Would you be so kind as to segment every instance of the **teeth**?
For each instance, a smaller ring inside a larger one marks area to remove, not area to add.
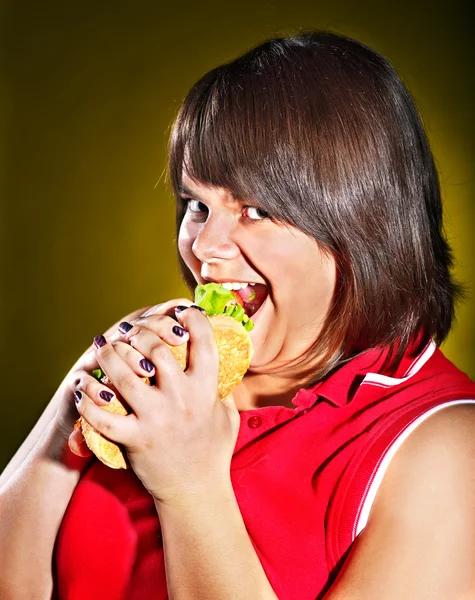
[[[244,283],[236,282],[225,282],[221,284],[225,289],[232,290],[237,290],[245,288],[249,285],[255,285],[253,284]]]

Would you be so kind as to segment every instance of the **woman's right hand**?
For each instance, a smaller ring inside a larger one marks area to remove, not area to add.
[[[74,454],[83,457],[91,456],[91,452],[86,445],[80,429],[74,429],[74,425],[79,417],[74,400],[74,391],[80,380],[93,378],[92,371],[99,367],[92,344],[70,370],[55,394],[60,395],[55,420],[55,427],[61,438],[68,441],[69,447]],[[194,303],[189,299],[179,298],[153,306],[139,309],[121,319],[106,331],[104,335],[108,341],[112,341],[116,351],[139,376],[146,377],[153,375],[141,367],[139,363],[143,356],[129,344],[119,341],[118,326],[123,320],[133,324],[138,322],[140,318],[154,314],[166,316],[176,325],[174,308],[178,305],[189,306]],[[169,340],[164,340],[171,345],[179,345],[180,341],[175,336],[171,335]],[[93,398],[98,405],[107,405],[107,401],[101,399],[98,395]],[[108,387],[104,385],[104,390],[108,391]]]

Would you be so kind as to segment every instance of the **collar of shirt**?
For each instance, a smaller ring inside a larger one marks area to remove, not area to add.
[[[337,408],[345,406],[351,401],[362,382],[372,376],[382,378],[391,385],[399,382],[401,377],[408,377],[424,363],[425,359],[421,360],[422,355],[430,356],[431,352],[426,352],[431,344],[435,347],[434,342],[430,341],[421,352],[414,352],[418,345],[414,343],[410,345],[396,371],[389,376],[383,368],[384,363],[389,353],[389,347],[369,349],[352,358],[310,389],[301,388],[292,399],[292,404],[297,408],[292,408],[281,406],[266,406],[258,408],[245,410],[240,413],[241,425],[235,451],[236,452],[263,435],[276,426],[280,426],[294,418],[303,416],[317,404],[323,401],[329,403]]]
[[[384,361],[381,350],[370,350],[353,358],[311,389],[301,388],[292,399],[292,403],[296,408],[274,405],[245,410],[240,413],[241,424],[234,452],[236,453],[277,427],[281,426],[294,418],[303,416],[317,404],[322,401],[327,401],[336,407],[341,407],[348,403],[355,391],[353,382],[362,381],[364,375],[370,367],[375,369],[381,360],[381,366]]]
[[[298,391],[292,402],[296,406],[302,409],[310,408],[319,398],[323,398],[336,407],[343,407],[351,401],[359,387],[366,377],[371,374],[379,374],[391,379],[396,380],[402,377],[407,377],[414,365],[433,342],[429,341],[421,351],[416,352],[419,345],[419,338],[410,343],[397,369],[389,375],[383,368],[390,351],[389,347],[369,349],[353,357],[310,389],[302,389]]]

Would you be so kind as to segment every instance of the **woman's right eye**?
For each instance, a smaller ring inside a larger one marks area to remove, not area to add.
[[[195,213],[202,213],[207,212],[207,208],[205,204],[197,200],[193,199],[188,199],[188,208],[190,212]]]

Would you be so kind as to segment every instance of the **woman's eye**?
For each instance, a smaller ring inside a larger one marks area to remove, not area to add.
[[[258,221],[263,220],[271,218],[270,217],[269,213],[262,209],[257,207],[245,206],[242,210],[242,215],[249,221]],[[189,198],[184,199],[187,203],[187,208],[189,212],[195,216],[195,218],[202,218],[204,214],[208,214],[208,207],[202,202],[198,200]]]
[[[247,216],[252,220],[261,220],[269,218],[271,216],[266,211],[260,208],[256,207],[247,206],[246,208],[245,206],[245,212],[247,212]]]
[[[188,201],[188,207],[191,213],[200,213],[208,211],[206,205],[197,200],[191,199],[190,199]]]

